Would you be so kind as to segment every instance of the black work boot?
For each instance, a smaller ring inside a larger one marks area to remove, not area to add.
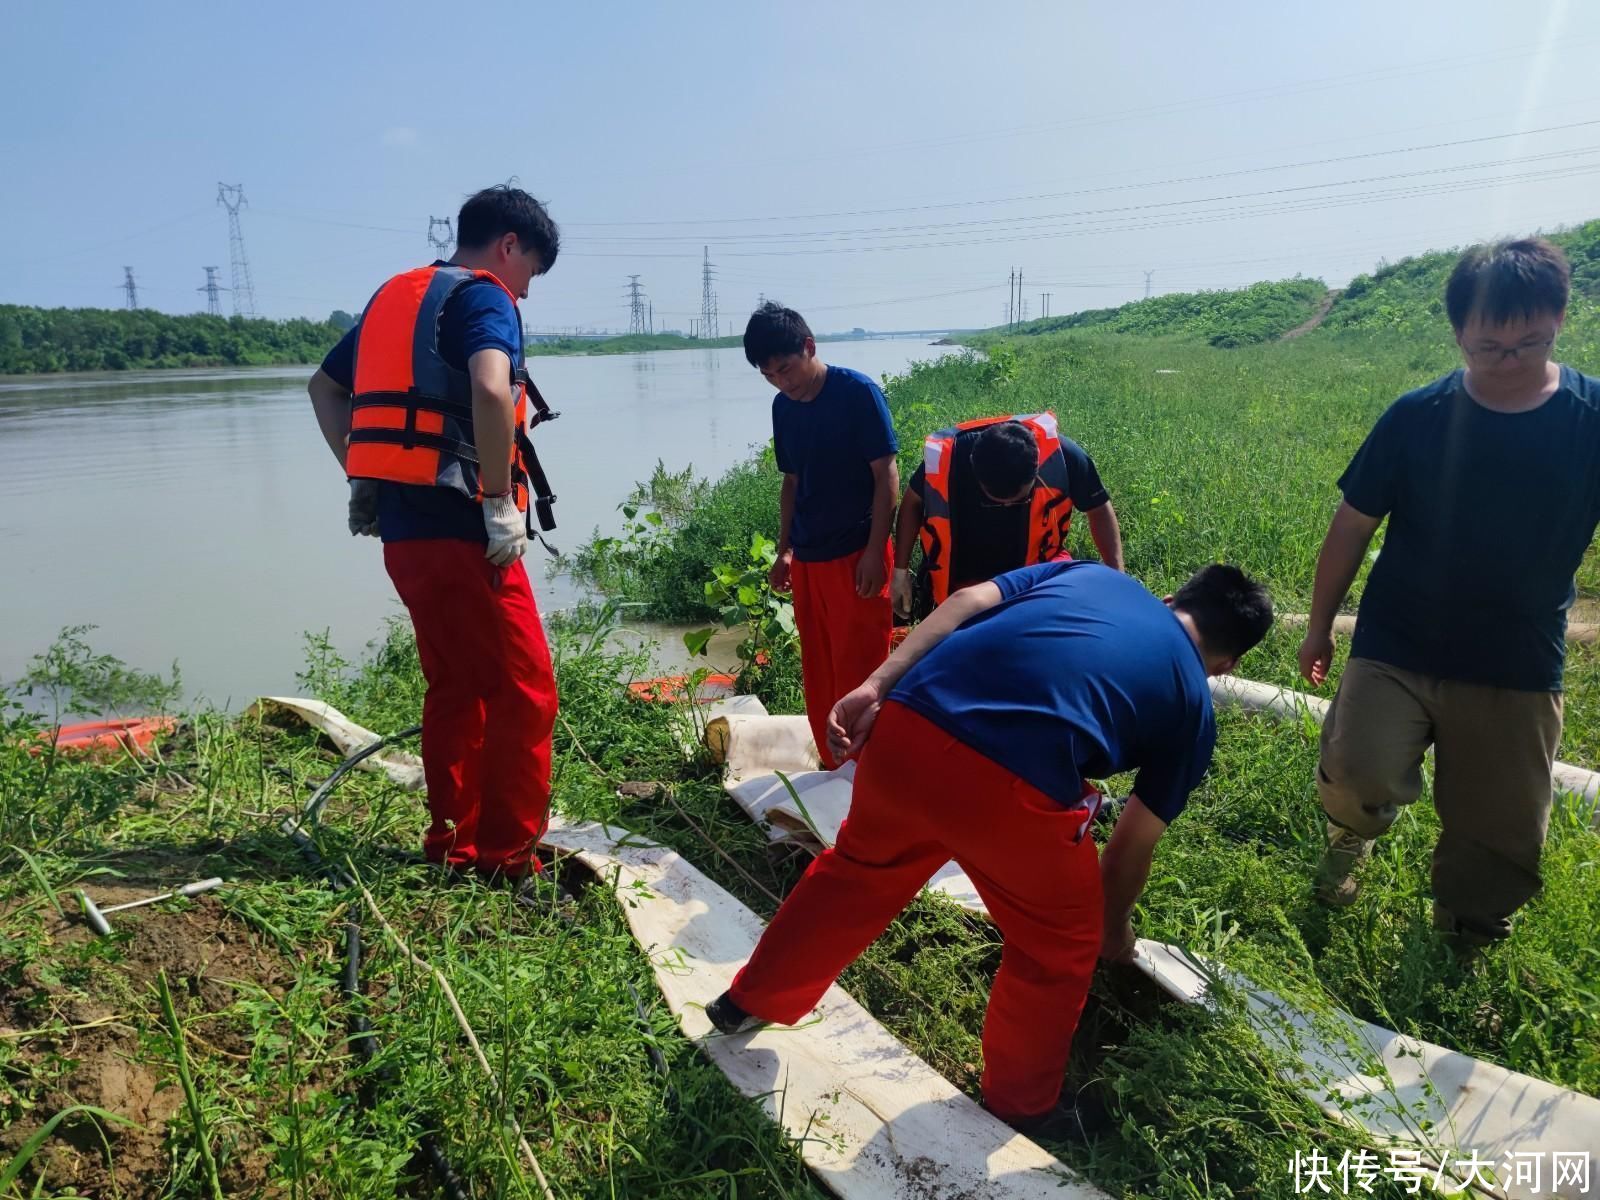
[[[758,1028],[767,1022],[746,1012],[735,1003],[728,992],[724,992],[705,1008],[706,1015],[717,1030],[726,1035],[734,1035]]]
[[[1096,1135],[1110,1126],[1111,1118],[1099,1096],[1097,1087],[1091,1083],[1075,1089],[1069,1085],[1055,1106],[1043,1113],[1028,1116],[999,1118],[1018,1132],[1034,1140],[1084,1145],[1092,1141]]]

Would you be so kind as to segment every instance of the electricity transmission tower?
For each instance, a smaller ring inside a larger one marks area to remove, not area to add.
[[[436,258],[443,259],[448,258],[455,239],[451,218],[438,218],[430,215],[427,239],[430,247],[435,253]],[[442,235],[435,233],[436,229],[442,229]]]
[[[700,322],[700,336],[713,339],[719,337],[718,324],[717,297],[713,289],[714,269],[709,259],[709,249],[707,245],[704,249],[702,273],[702,306]]]
[[[1147,299],[1151,297],[1152,291],[1152,282],[1154,270],[1147,270],[1144,272],[1145,278],[1144,298]]]
[[[139,307],[135,280],[132,266],[125,266],[125,280],[122,287],[126,294],[126,309],[133,310]]]
[[[630,311],[629,334],[644,334],[646,330],[646,301],[639,282],[640,275],[629,275]]]
[[[219,268],[215,266],[208,266],[203,268],[207,274],[206,283],[195,290],[205,293],[207,298],[207,311],[210,316],[221,316],[219,292],[226,289],[222,288],[217,282],[216,276]]]
[[[226,185],[219,182],[218,204],[228,209],[233,305],[235,315],[253,317],[257,315],[252,281],[243,241],[238,211],[247,204],[241,184]]]

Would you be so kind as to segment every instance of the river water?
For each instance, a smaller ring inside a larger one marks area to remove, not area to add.
[[[0,377],[0,681],[10,680],[67,625],[93,624],[92,645],[139,667],[162,670],[177,660],[189,698],[237,708],[256,696],[293,690],[307,631],[328,631],[336,647],[352,657],[381,632],[385,617],[402,613],[384,571],[377,541],[351,538],[345,526],[346,484],[316,429],[304,389],[311,367]],[[635,481],[648,478],[657,460],[713,478],[770,438],[770,389],[736,349],[531,360],[541,391],[563,417],[539,430],[540,453],[558,496],[556,545],[570,551],[595,530],[618,531],[617,506]],[[876,377],[949,352],[919,339],[823,344],[823,357]],[[543,551],[532,549],[527,559],[542,610],[553,611],[581,599],[569,578],[547,579]]]

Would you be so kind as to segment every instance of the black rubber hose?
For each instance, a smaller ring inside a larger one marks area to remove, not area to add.
[[[304,807],[301,818],[301,825],[316,825],[333,789],[348,772],[380,750],[394,743],[418,735],[423,727],[419,724],[392,734],[384,736],[346,757],[313,793]]]
[[[361,1000],[360,967],[362,951],[361,926],[357,920],[349,920],[345,929],[346,955],[341,984],[342,996],[351,1009],[351,1045],[363,1063],[371,1065],[378,1049],[370,1021],[362,1010]],[[432,1132],[426,1132],[419,1137],[419,1151],[448,1200],[472,1200],[462,1181],[447,1159]],[[375,1077],[386,1084],[398,1083],[397,1074],[392,1067],[379,1066]],[[373,1091],[370,1081],[363,1084],[358,1092],[363,1109],[372,1107]]]
[[[359,922],[353,919],[347,922],[345,931],[346,953],[341,980],[341,995],[352,1008],[350,1045],[364,1063],[370,1063],[378,1051],[371,1024],[357,1002],[362,995],[360,984],[361,930]],[[419,1152],[448,1200],[473,1200],[431,1131],[419,1135]],[[280,828],[311,866],[342,891],[353,887],[355,881],[339,866],[325,861],[311,838],[292,816],[282,822]],[[344,761],[318,789],[305,810],[305,815],[314,822],[334,785],[355,765],[386,744],[416,732],[417,728],[371,744]],[[358,1100],[363,1110],[372,1107],[373,1096],[370,1082],[364,1082],[358,1090]],[[394,1083],[398,1074],[391,1068],[379,1067],[378,1079]]]

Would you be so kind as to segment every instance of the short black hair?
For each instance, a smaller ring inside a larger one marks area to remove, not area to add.
[[[514,233],[523,249],[536,251],[540,259],[541,273],[549,271],[557,258],[560,244],[560,230],[541,202],[519,188],[506,184],[485,188],[468,198],[459,211],[456,229],[457,246],[462,249],[474,250],[486,247],[507,233]]]
[[[1563,250],[1543,238],[1530,238],[1476,246],[1464,253],[1452,271],[1445,290],[1445,303],[1451,325],[1459,333],[1475,313],[1491,325],[1502,325],[1513,319],[1547,315],[1560,316],[1566,309],[1570,292],[1570,267]]]
[[[1038,444],[1032,432],[1017,420],[1005,420],[982,428],[973,443],[971,461],[978,483],[992,499],[1008,499],[1016,496],[1033,481],[1038,472],[1039,463]]]
[[[1251,579],[1238,567],[1225,564],[1212,564],[1195,573],[1173,596],[1172,608],[1189,614],[1207,652],[1238,658],[1257,645],[1267,634],[1273,622],[1272,600],[1265,586]]]
[[[749,318],[743,337],[744,352],[748,362],[758,369],[773,358],[803,352],[805,341],[813,336],[804,318],[796,311],[770,299],[756,309]]]

